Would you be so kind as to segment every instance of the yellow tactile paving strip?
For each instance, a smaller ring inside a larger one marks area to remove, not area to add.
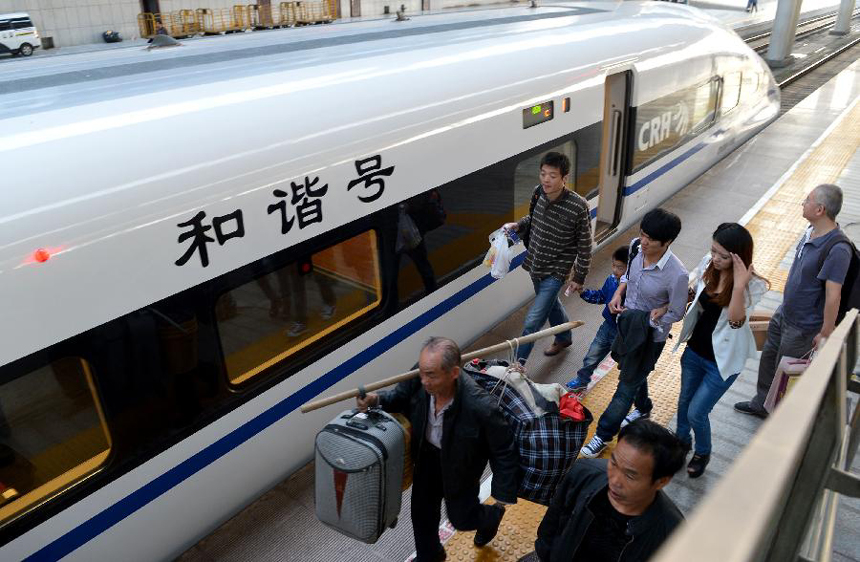
[[[757,271],[771,282],[771,289],[779,292],[783,290],[788,270],[779,266],[783,258],[802,234],[808,223],[801,215],[801,203],[812,188],[822,183],[834,183],[860,145],[860,103],[858,103],[816,148],[812,150],[767,202],[746,225],[756,242],[754,265]],[[456,533],[445,545],[449,561],[514,561],[532,551],[538,526],[546,510],[544,506],[521,500],[514,506],[509,506],[497,536],[487,547],[477,548],[472,544],[474,532]],[[653,373],[648,377],[649,393],[654,404],[652,419],[664,425],[668,424],[675,413],[680,385],[680,356],[683,346],[675,353],[671,353],[681,327],[679,322],[672,331],[673,340],[669,340]],[[583,402],[595,416],[595,421],[589,429],[588,440],[595,432],[598,418],[608,405],[617,385],[619,370],[615,367],[584,396]],[[614,441],[601,456],[607,457],[614,446]]]

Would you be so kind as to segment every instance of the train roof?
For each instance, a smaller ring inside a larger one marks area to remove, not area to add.
[[[6,63],[0,87],[0,119],[28,112],[39,112],[112,99],[228,80],[380,55],[495,39],[501,42],[522,35],[560,29],[583,30],[587,27],[617,25],[623,21],[665,18],[697,24],[716,22],[709,15],[686,7],[659,2],[636,2],[561,3],[537,8],[478,9],[422,15],[400,22],[393,19],[355,20],[330,25],[266,31],[253,34],[233,34],[214,40],[210,38],[182,40],[182,46],[148,49],[139,45],[103,51],[45,57]],[[667,35],[666,44],[675,40]]]

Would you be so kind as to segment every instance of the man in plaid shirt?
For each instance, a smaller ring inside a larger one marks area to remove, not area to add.
[[[548,152],[541,161],[540,170],[540,185],[536,187],[533,199],[533,210],[517,222],[506,223],[503,227],[506,231],[519,232],[529,240],[523,268],[530,273],[536,295],[535,300],[526,317],[522,336],[537,332],[547,320],[553,327],[569,321],[558,295],[561,289],[566,286],[565,294],[581,291],[591,263],[592,245],[591,221],[588,203],[576,193],[566,188],[571,164],[567,156],[557,152]],[[572,344],[572,331],[567,331],[556,335],[554,343],[543,352],[548,356],[555,355]],[[517,357],[522,363],[529,357],[534,343],[520,345]]]

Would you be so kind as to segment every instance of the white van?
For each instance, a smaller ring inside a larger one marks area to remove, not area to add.
[[[0,53],[10,53],[14,55],[31,56],[35,48],[41,47],[41,38],[28,13],[16,13],[0,14]]]

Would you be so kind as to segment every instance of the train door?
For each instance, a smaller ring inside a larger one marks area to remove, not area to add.
[[[599,243],[611,234],[621,219],[627,150],[629,102],[632,76],[630,70],[606,76],[605,84],[603,124],[600,159],[599,195],[595,228],[595,241]]]

